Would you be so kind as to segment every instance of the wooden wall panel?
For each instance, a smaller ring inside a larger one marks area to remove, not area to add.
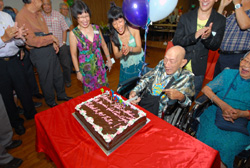
[[[115,2],[116,5],[122,7],[122,0],[84,0],[84,2],[88,5],[90,9],[92,14],[91,21],[92,23],[99,24],[103,23],[106,24],[108,23],[107,14],[107,13],[110,8],[110,2]]]
[[[91,20],[92,23],[99,24],[103,24],[101,23],[107,24],[108,20],[107,17],[107,13],[110,7],[110,2],[115,2],[116,5],[122,7],[122,4],[123,0],[83,0],[89,7],[91,11],[92,15]],[[189,10],[190,4],[190,0],[179,0],[176,8],[180,8],[178,7],[181,6],[183,7],[183,12],[187,12]]]
[[[122,4],[123,0],[83,0],[89,7],[91,11],[92,15],[91,20],[92,23],[99,24],[99,25],[103,23],[104,24],[108,24],[107,13],[110,7],[110,2],[115,2],[117,6],[123,7],[122,6]],[[192,3],[196,4],[197,7],[199,5],[199,1],[197,0],[178,0],[178,3],[176,7],[178,10],[180,6],[183,7],[183,13],[184,13],[188,12],[190,8]],[[233,10],[232,9],[232,5],[229,5],[229,7],[225,8],[229,11]],[[214,7],[216,10],[218,7],[220,2],[217,2]]]
[[[122,6],[122,4],[123,0],[83,0],[89,7],[91,11],[92,15],[91,20],[92,23],[99,24],[99,25],[103,23],[103,24],[107,24],[108,20],[107,17],[107,13],[110,7],[110,2],[115,2],[117,6],[123,7]],[[199,1],[197,0],[178,0],[178,3],[176,7],[178,10],[181,5],[183,8],[183,13],[184,13],[188,12],[190,8],[192,3],[196,4],[196,6],[199,5]],[[217,2],[214,7],[217,9],[219,5],[220,2]],[[232,4],[231,6],[227,8],[230,11]]]
[[[182,7],[183,8],[182,12],[184,13],[188,12],[189,9],[191,4],[190,0],[179,0],[177,6],[175,7],[179,9],[179,7]]]

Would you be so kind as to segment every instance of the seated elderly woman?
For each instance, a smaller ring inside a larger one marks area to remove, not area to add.
[[[250,138],[249,134],[250,130],[250,125],[249,121],[250,117],[250,111],[247,109],[250,109],[250,95],[249,97],[250,89],[250,51],[241,59],[239,70],[231,69],[226,69],[220,74],[212,81],[205,86],[202,91],[214,104],[204,111],[204,112],[200,117],[200,124],[197,133],[197,138],[208,145],[212,147],[220,152],[221,159],[223,163],[221,167],[225,167],[225,165],[229,168],[233,167],[233,163],[235,156],[247,147],[250,143]]]

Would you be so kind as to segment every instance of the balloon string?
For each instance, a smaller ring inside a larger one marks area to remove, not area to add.
[[[145,41],[144,52],[144,63],[145,65],[146,53],[146,48],[147,40],[148,26],[145,26],[145,38],[144,36]]]

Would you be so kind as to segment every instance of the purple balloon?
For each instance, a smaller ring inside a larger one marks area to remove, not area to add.
[[[149,14],[149,4],[148,0],[124,0],[123,3],[122,7],[125,18],[132,24],[136,26],[142,27],[146,26]]]

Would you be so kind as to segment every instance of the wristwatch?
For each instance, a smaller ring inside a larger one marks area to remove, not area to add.
[[[238,9],[242,7],[242,4],[235,4],[235,10]]]

